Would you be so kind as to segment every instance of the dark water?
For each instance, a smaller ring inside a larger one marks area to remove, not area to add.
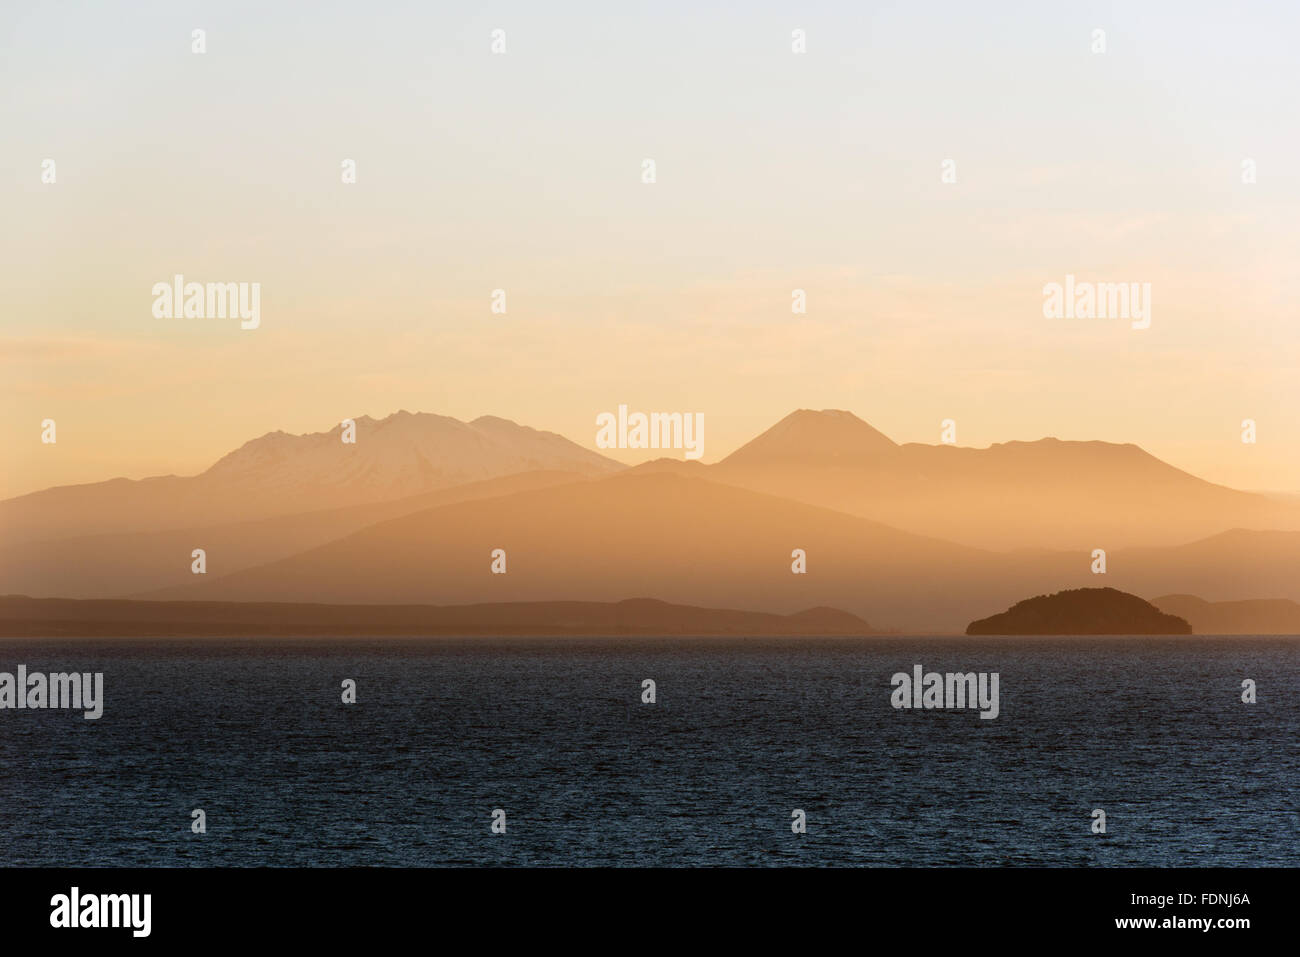
[[[0,641],[0,671],[104,671],[105,715],[95,722],[68,711],[0,710],[0,865],[1019,865],[1300,865],[1300,639],[1195,637],[1163,639],[469,639]],[[983,721],[972,711],[894,710],[889,676],[919,663],[928,670],[1000,672],[1000,717]],[[358,681],[358,704],[340,703],[344,678]],[[1258,682],[1258,703],[1240,702],[1242,678]],[[1107,811],[1107,835],[1090,833],[1093,808]],[[657,704],[640,704],[643,678],[657,681]],[[207,834],[190,833],[193,808],[206,810]],[[807,811],[807,834],[790,833],[794,808]],[[491,813],[506,810],[506,834],[491,834]]]

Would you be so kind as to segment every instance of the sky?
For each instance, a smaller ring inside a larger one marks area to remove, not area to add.
[[[796,408],[847,408],[897,441],[938,442],[943,419],[953,419],[961,446],[1052,436],[1136,443],[1182,469],[1235,487],[1300,493],[1300,60],[1292,52],[1300,8],[1284,3],[479,3],[34,3],[12,0],[0,7],[0,439],[6,452],[0,496],[120,476],[198,473],[234,447],[267,431],[324,432],[345,418],[410,410],[458,416],[499,415],[595,447],[596,416],[619,407],[705,416],[704,461],[716,461]],[[179,273],[191,281],[260,283],[261,325],[245,331],[236,319],[155,317],[152,288]],[[1119,319],[1045,318],[1043,286],[1078,280],[1151,283],[1150,328]],[[40,442],[45,418],[57,421],[57,444]],[[1257,443],[1241,442],[1242,420],[1256,420]],[[206,31],[206,53],[192,53],[192,30]],[[805,290],[807,313],[791,312],[794,289]],[[341,182],[343,160],[356,161],[356,183]],[[504,30],[506,53],[492,53],[492,31]],[[495,289],[505,289],[505,314],[490,309]],[[55,160],[56,182],[41,182],[44,160]],[[792,30],[806,35],[806,53],[792,52]],[[661,454],[614,450],[627,463]]]

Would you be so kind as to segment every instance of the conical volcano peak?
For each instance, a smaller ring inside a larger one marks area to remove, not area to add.
[[[878,460],[896,450],[899,446],[885,435],[852,413],[844,410],[820,410],[798,409],[725,459],[723,463],[733,465],[754,465],[795,463],[858,466]]]

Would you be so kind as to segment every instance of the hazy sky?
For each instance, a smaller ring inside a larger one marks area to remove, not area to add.
[[[795,408],[848,408],[898,441],[938,442],[941,419],[956,419],[960,445],[1052,436],[1137,443],[1177,466],[1236,487],[1300,491],[1300,60],[1293,51],[1300,9],[1288,3],[409,3],[6,3],[0,14],[0,431],[6,452],[0,495],[109,477],[198,472],[234,446],[270,430],[322,431],[349,417],[418,409],[461,417],[497,414],[594,446],[596,414],[618,408],[705,414],[705,461],[715,461]],[[261,328],[244,331],[235,319],[155,319],[151,287],[179,272],[191,280],[261,283]],[[1044,319],[1042,287],[1070,273],[1082,280],[1150,282],[1152,321]],[[58,445],[40,444],[41,419],[58,421]],[[1258,420],[1258,445],[1240,442],[1242,419]],[[794,288],[807,290],[807,315],[790,313]],[[357,183],[340,183],[342,160],[357,161]],[[507,314],[489,311],[495,288],[506,289]],[[793,29],[806,30],[807,54],[791,53]],[[1258,183],[1242,184],[1242,160],[1256,161]],[[193,29],[206,29],[206,54],[191,53]],[[41,183],[42,160],[56,161],[57,183]],[[493,56],[490,32],[500,28],[509,52]],[[641,183],[643,159],[656,161],[657,183]],[[1106,53],[1091,53],[1093,29],[1105,29]],[[940,182],[943,160],[955,161],[956,183]]]

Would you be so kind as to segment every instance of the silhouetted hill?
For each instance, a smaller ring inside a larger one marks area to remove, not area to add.
[[[377,524],[294,556],[225,575],[215,571],[220,554],[208,551],[208,575],[192,575],[186,585],[128,596],[161,600],[458,604],[469,602],[578,600],[608,603],[636,593],[684,605],[749,609],[785,614],[816,606],[837,607],[892,627],[902,622],[917,630],[960,631],[982,600],[1005,602],[1031,588],[1047,588],[1063,580],[1038,561],[1025,577],[1005,582],[1008,561],[992,554],[902,532],[873,522],[724,485],[665,473],[624,473],[607,478],[446,505]],[[499,548],[507,553],[507,574],[491,574],[492,552]],[[807,574],[792,573],[793,549],[807,552]],[[944,578],[936,597],[936,574]]]
[[[972,622],[966,628],[967,635],[1095,635],[1192,634],[1191,626],[1184,619],[1164,613],[1141,598],[1112,588],[1084,588],[1064,591],[1048,596],[1042,595],[1016,603],[1008,611]]]
[[[762,636],[857,636],[877,633],[866,621],[836,609],[814,608],[791,616],[670,604],[652,599],[631,599],[613,603],[579,602],[518,602],[447,606],[421,605],[345,605],[292,603],[174,602],[106,600],[35,599],[24,596],[0,596],[0,637],[158,637],[260,635],[558,636],[711,635]]]
[[[1178,594],[1153,599],[1152,603],[1162,611],[1187,619],[1196,634],[1273,634],[1300,635],[1300,604],[1286,599],[1257,599],[1209,602],[1195,596]]]
[[[907,533],[875,522],[721,484],[670,473],[632,471],[610,477],[445,505],[376,524],[289,557],[226,574],[221,551],[208,549],[208,575],[189,575],[184,585],[128,593],[120,597],[159,600],[421,604],[568,600],[612,602],[634,593],[692,606],[748,609],[783,614],[818,605],[840,608],[891,629],[917,632],[962,633],[971,620],[1005,608],[1021,597],[1094,584],[1089,551],[998,554]],[[1215,546],[1110,553],[1107,581],[1129,593],[1156,595],[1190,590],[1194,581],[1217,578],[1219,590],[1196,589],[1213,598],[1238,598],[1261,589],[1285,597],[1300,597],[1300,533],[1240,534]],[[508,574],[491,574],[491,552],[499,547],[508,553]],[[792,549],[807,551],[807,574],[791,574]],[[188,548],[179,557],[188,567]]]
[[[395,500],[327,510],[298,512],[256,520],[152,531],[133,531],[14,543],[0,539],[0,591],[37,597],[115,598],[193,582],[190,552],[201,547],[214,559],[210,571],[223,574],[274,561],[337,539],[370,525],[440,505],[499,496],[526,490],[585,481],[583,474],[540,470],[491,479]]]

